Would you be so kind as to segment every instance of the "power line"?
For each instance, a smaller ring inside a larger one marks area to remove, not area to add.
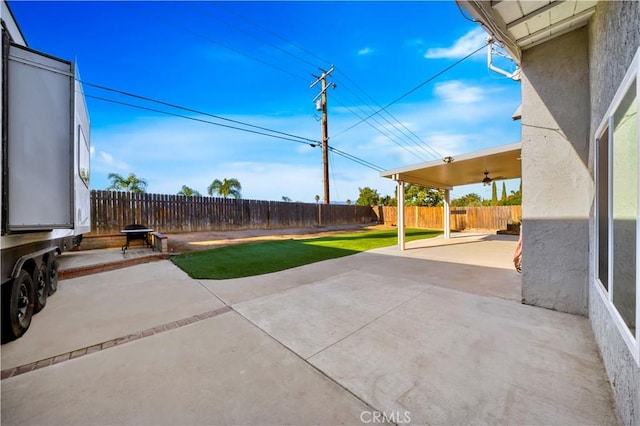
[[[235,53],[272,68],[298,79],[302,80],[306,82],[308,79],[300,75],[289,72],[289,71],[256,57],[247,54],[235,48],[221,42],[215,40],[202,33],[195,31],[190,28],[172,22],[156,14],[143,9],[139,7],[136,7],[140,10],[158,20],[165,23],[167,25],[173,26],[197,36],[231,51]],[[125,4],[131,6],[134,2],[121,2],[121,4]]]
[[[316,66],[312,62],[291,53],[283,49],[278,46],[252,34],[247,31],[220,18],[210,14],[202,8],[197,8],[203,11],[206,15],[238,31],[248,35],[253,38],[263,42],[304,63],[309,65]],[[290,44],[322,61],[327,62],[325,59],[321,58],[310,51],[296,44],[274,32],[248,19],[243,16],[232,11],[228,8],[216,3],[216,6],[225,10],[256,27]],[[405,149],[412,154],[417,156],[418,159],[425,161],[425,157],[418,156],[410,149],[398,143],[398,145]],[[392,137],[383,132],[382,133],[387,137],[397,143]],[[344,105],[344,107],[353,112],[348,106]],[[379,129],[372,125],[373,129],[380,131]],[[346,74],[342,73],[347,77]],[[391,123],[387,120],[390,125]]]
[[[415,150],[413,145],[409,142],[402,141],[389,134],[384,130],[386,126],[382,123],[375,116],[370,118],[381,127],[379,128],[371,124],[369,120],[365,121],[368,125],[374,129],[394,143],[408,152],[417,158],[422,161],[428,161],[419,151]],[[352,113],[358,118],[363,119],[363,117],[357,113],[350,107],[342,103],[342,106]],[[358,106],[359,111],[366,115],[367,113],[363,108]],[[423,152],[425,152],[429,155],[432,155],[421,146]],[[392,125],[389,121],[385,119],[387,123]],[[335,98],[339,99],[338,97]]]
[[[458,2],[458,0],[454,0],[455,3],[460,13],[463,17],[465,19],[469,21],[474,23],[478,23],[478,21],[467,15]]]
[[[417,146],[425,153],[436,158],[442,158],[442,155],[438,152],[429,144],[425,142],[392,114],[388,111],[384,110],[384,112],[403,128],[407,131],[405,132],[381,114],[381,118],[404,136],[410,140],[419,142]],[[380,104],[345,73],[338,69],[338,72],[342,74],[346,78],[357,88],[367,96],[378,108],[383,108]],[[355,96],[361,101],[366,104],[366,102],[358,95],[354,93]],[[368,106],[371,110],[375,111],[374,107]],[[347,85],[347,90],[352,92]],[[412,139],[406,132],[413,136]]]
[[[343,157],[351,160],[371,169],[381,172],[385,170],[384,168],[376,165],[372,163],[360,158],[331,146],[329,146],[328,149],[333,152]]]
[[[191,117],[184,115],[166,111],[159,110],[154,108],[146,107],[125,102],[115,100],[92,95],[84,94],[85,97],[121,105],[172,116],[186,119],[199,122],[218,126],[251,133],[270,137],[308,145],[312,147],[318,146],[314,143],[305,142],[300,140],[252,130],[224,124],[202,119],[195,117]],[[281,133],[280,131],[275,133]]]
[[[283,69],[261,59],[248,55],[241,51],[225,44],[217,41],[199,32],[194,31],[189,28],[170,22],[166,19],[146,10],[139,8],[139,9],[165,24],[174,26],[197,36],[203,38],[212,43],[223,47],[249,59],[256,61],[301,80],[307,81],[307,79]],[[134,97],[145,100],[188,111],[239,124],[246,126],[264,130],[283,135],[288,137],[278,137],[283,140],[289,140],[300,143],[304,143],[313,146],[318,142],[314,140],[269,129],[217,116],[188,108],[182,107],[168,103],[134,95]],[[119,103],[137,108],[143,109],[176,116],[193,120],[205,122],[207,123],[258,134],[266,135],[272,137],[277,137],[277,136],[267,134],[260,132],[256,132],[232,126],[226,126],[219,123],[210,122],[206,120],[202,120],[191,117],[179,115],[153,109],[102,98],[91,96],[91,97],[109,102]],[[304,52],[324,62],[329,62],[308,49],[296,44],[274,32],[251,21],[241,15],[231,12],[242,19],[284,41]],[[366,121],[383,111],[385,112],[406,128],[403,124],[389,113],[386,109],[392,105],[430,81],[428,80],[423,83],[384,107],[382,107],[351,127],[346,129],[334,136],[337,136],[347,131],[361,123],[362,121]],[[312,63],[302,57],[293,54],[273,44],[263,40],[226,22],[227,26],[235,27],[236,30],[244,33],[273,46],[284,53],[299,60],[304,63],[312,65]],[[363,161],[361,164],[372,164],[355,156],[343,152],[341,154],[351,156],[346,157],[357,162]],[[432,79],[437,77],[457,64],[457,63],[435,75]],[[130,96],[131,94],[113,89],[112,91]],[[426,145],[433,150],[430,146],[421,140],[416,134],[413,135],[422,143]],[[345,74],[341,73],[347,78],[357,87],[359,86]],[[312,143],[303,142],[289,138],[292,137],[311,142]],[[374,165],[376,170],[384,170],[383,168]],[[219,7],[230,10],[219,4],[214,3]],[[108,90],[110,89],[94,85],[94,87],[101,88]],[[390,124],[397,129],[397,127],[384,118]],[[438,156],[440,155],[434,150]],[[216,18],[219,22],[221,20]],[[458,63],[465,59],[465,57]],[[208,13],[206,14],[211,17]],[[368,96],[373,100],[368,94]]]
[[[214,43],[241,55],[257,61],[275,69],[305,81],[304,77],[299,76],[281,68],[273,65],[265,61],[246,54],[232,47],[214,40],[209,37],[184,26],[178,25],[163,18],[155,14],[150,14],[160,21],[165,22],[203,38],[210,42]],[[280,36],[276,33],[265,28],[235,13],[233,14],[257,27],[287,42],[301,50],[323,61],[327,61],[313,53],[303,48]],[[203,11],[209,17],[223,22],[227,25],[254,38],[264,42],[264,40],[225,21],[214,17],[210,14],[201,8],[196,8]],[[279,47],[267,42],[267,43],[281,51],[307,64],[314,65],[305,59],[290,53]],[[414,134],[419,143],[422,144],[426,144],[430,149],[436,153],[436,158],[441,158],[440,154]],[[398,128],[383,117],[387,122],[397,129]],[[412,153],[414,152],[404,146],[403,148]],[[424,157],[416,156],[421,160],[425,160]],[[364,119],[365,120],[372,117],[370,116]],[[409,130],[401,123],[405,129]],[[403,136],[407,136],[403,131]],[[416,145],[421,148],[423,147],[420,145]],[[400,122],[392,116],[397,122]],[[229,10],[227,7],[223,9]],[[375,111],[372,115],[376,115]],[[195,7],[191,6],[192,10]],[[388,111],[387,114],[391,115]],[[425,150],[430,155],[434,155],[429,153]],[[346,74],[342,73],[347,77]]]
[[[473,55],[481,50],[487,46],[486,42],[484,45],[462,58],[437,73],[421,83],[417,86],[402,95],[391,102],[385,106],[377,110],[373,113],[358,122],[336,134],[332,136],[335,137],[340,135],[354,128],[363,122],[385,110],[394,104],[398,102],[411,94],[438,77],[444,74]]]
[[[218,3],[214,3],[218,7],[232,14],[246,22],[288,43],[306,53],[324,62],[329,62],[325,59],[320,57],[313,52],[306,49],[298,45],[276,33],[266,28]],[[416,138],[419,143],[417,146],[422,149],[428,155],[438,158],[442,157],[438,152],[412,132],[402,123],[390,113],[385,112],[390,116]],[[266,42],[266,43],[303,62],[310,65],[315,65],[307,60],[289,52],[272,43]],[[264,40],[256,37],[241,29],[217,17],[213,18],[223,22],[227,25],[241,32],[248,34],[252,37],[262,41]],[[343,72],[339,70],[337,70],[343,75],[372,100],[376,105],[380,107],[380,105],[351,79]],[[381,117],[397,130],[399,128],[385,118],[387,117]],[[425,145],[435,153],[435,155],[423,148],[421,144]],[[407,138],[406,133],[401,130],[399,131]],[[418,156],[419,159],[425,161],[424,157]],[[408,150],[413,154],[411,150],[403,146],[403,148]],[[352,91],[346,85],[347,90]],[[346,105],[343,105],[352,112]],[[371,126],[375,129],[378,130],[375,126]],[[393,139],[386,134],[386,137]]]
[[[330,64],[331,62],[321,57],[314,52],[307,49],[297,44],[275,32],[263,26],[240,14],[235,12],[224,6],[223,6],[221,2],[211,2],[216,6],[223,9],[256,27],[262,30],[287,43],[305,53],[316,58],[317,59],[326,64]]]
[[[367,120],[366,123],[375,130],[381,134],[400,147],[404,149],[412,155],[419,159],[421,161],[426,161],[426,159],[410,148],[410,145],[406,144],[402,144],[399,140],[395,139],[392,135],[390,135],[383,130],[375,126]],[[344,104],[344,102],[338,103],[341,105],[357,117],[363,119],[360,115],[350,107]],[[340,97],[336,96],[334,97],[340,102]],[[374,116],[373,119],[378,124],[380,124]],[[358,109],[362,110],[361,108]]]
[[[174,26],[241,55],[297,78],[306,81],[305,78],[263,60],[247,54],[239,50],[225,44],[212,39],[206,35],[181,25],[179,25],[160,16],[138,7],[142,11],[167,24]],[[419,88],[431,80],[427,80],[420,85],[405,94],[384,107],[381,108],[364,118],[358,117],[361,118],[359,122],[333,136],[334,138],[359,125],[362,121],[366,121],[383,111],[390,116],[415,138],[413,139],[419,143],[414,146],[421,149],[426,153],[436,158],[441,158],[442,155],[416,135],[401,122],[386,110],[390,106]],[[223,6],[216,4],[216,6],[223,8],[241,19],[262,30],[269,33],[308,54],[326,63],[326,59],[322,58],[313,52],[302,47],[296,44],[274,32],[238,14]],[[311,62],[297,55],[295,55],[244,30],[222,19],[213,16],[202,8],[195,8],[191,6],[192,9],[197,9],[203,11],[208,17],[213,18],[224,23],[228,26],[248,35],[253,38],[270,45],[286,54],[307,64],[314,65]],[[381,115],[383,119],[406,137],[411,138],[408,134],[398,128],[397,126]],[[348,79],[379,106],[372,97],[367,94],[351,79],[345,73],[341,73]],[[437,77],[468,57],[466,57],[432,77],[432,79]],[[403,146],[403,148],[413,153],[411,150]],[[427,147],[432,153],[426,150],[423,145]],[[424,157],[417,156],[419,159],[424,160]]]
[[[320,145],[318,141],[307,142],[300,140],[252,130],[224,124],[198,118],[152,108],[115,100],[92,95],[84,93],[84,96],[90,98],[106,102],[158,113],[203,123],[245,132],[274,138],[293,142],[307,145],[313,148]],[[385,170],[385,169],[356,156],[340,150],[328,145],[328,149],[345,158],[364,166],[380,172]],[[266,129],[274,133],[287,134],[287,133]],[[248,126],[253,126],[245,123],[241,123]],[[307,138],[297,137],[301,139]]]
[[[250,37],[254,39],[262,42],[280,51],[289,56],[315,68],[317,65],[307,60],[284,49],[277,45],[267,41],[264,39],[243,29],[238,26],[231,23],[223,19],[218,16],[213,15],[203,8],[199,7],[193,6],[194,2],[183,2],[182,4],[186,6],[203,11],[205,15],[219,22],[221,22],[229,27]],[[222,6],[219,6],[218,2],[212,2],[222,8],[227,9]],[[235,15],[240,17],[240,15]]]
[[[328,151],[331,158],[330,164],[331,164],[330,170],[332,182],[333,182],[333,187],[336,198],[336,199],[340,199],[339,192],[336,184],[335,171],[335,161],[334,154],[332,151]]]
[[[274,133],[289,137],[297,138],[307,142],[317,143],[317,140],[312,139],[274,130],[267,128],[235,120],[212,114],[186,107],[155,99],[108,87],[83,81],[81,81],[82,84],[103,90],[112,92],[138,99],[147,101],[194,113],[203,115],[221,120],[243,125],[249,127]]]

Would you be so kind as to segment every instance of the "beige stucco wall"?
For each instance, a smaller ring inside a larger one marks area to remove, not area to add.
[[[599,292],[594,277],[595,272],[594,165],[594,135],[640,45],[640,0],[599,1],[588,25],[522,52],[522,139],[523,209],[523,268],[522,287],[524,303],[589,316],[623,424],[640,426],[640,369]],[[634,170],[619,164],[637,160],[619,150],[618,170]],[[628,318],[634,310],[628,300],[619,300],[618,306]],[[624,274],[630,267],[621,265],[632,260],[619,255],[617,267]],[[628,210],[625,205],[617,205],[619,215],[624,216]],[[620,232],[619,244],[625,245],[624,232]],[[635,238],[627,238],[629,244],[635,243]]]
[[[595,15],[590,19],[589,32],[590,99],[591,104],[590,133],[592,145],[590,159],[590,169],[593,170],[594,145],[593,138],[597,127],[601,122],[640,44],[640,1],[602,1],[598,3]],[[592,262],[590,270],[589,316],[598,346],[613,389],[615,399],[624,424],[640,425],[640,369],[631,354],[596,288],[594,277],[594,265]],[[593,225],[594,219],[592,214],[590,232],[590,252],[595,253],[595,234]]]
[[[590,114],[588,38],[587,27],[583,27],[535,47],[522,52],[522,170],[523,192],[523,273],[522,282],[523,302],[569,313],[587,315],[588,299],[589,239],[589,219],[594,189],[589,167],[589,136]]]

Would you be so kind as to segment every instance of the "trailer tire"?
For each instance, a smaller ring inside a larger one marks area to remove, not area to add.
[[[15,277],[10,293],[9,304],[7,311],[8,315],[7,327],[9,336],[6,336],[11,340],[16,339],[22,336],[28,329],[30,325],[33,313],[35,294],[35,287],[30,274],[26,270],[22,270],[16,279]]]
[[[36,314],[42,310],[46,306],[47,298],[49,291],[49,280],[48,269],[45,263],[41,263],[40,267],[34,269],[33,276],[33,281],[35,292],[34,305],[34,309],[33,313]]]
[[[52,252],[47,258],[46,266],[49,280],[48,281],[49,286],[48,287],[48,295],[50,296],[57,291],[58,279],[58,268],[59,266],[56,254]]]

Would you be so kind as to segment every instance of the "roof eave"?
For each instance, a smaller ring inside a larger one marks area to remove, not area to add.
[[[461,7],[490,34],[501,43],[514,61],[519,65],[521,60],[521,50],[517,43],[517,41],[510,36],[505,23],[501,16],[492,8],[491,1],[487,0],[477,0],[473,1],[467,0],[455,0]]]

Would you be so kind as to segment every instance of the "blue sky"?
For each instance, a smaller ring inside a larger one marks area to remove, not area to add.
[[[77,62],[83,81],[147,97],[210,114],[314,140],[321,140],[320,114],[312,101],[319,89],[309,87],[322,68],[336,67],[329,79],[338,86],[328,94],[330,146],[387,169],[520,141],[520,125],[510,118],[520,102],[520,84],[487,70],[485,49],[396,102],[373,119],[348,129],[381,107],[389,104],[484,44],[485,33],[478,25],[463,18],[454,1],[398,2],[245,2],[178,2],[10,1],[10,6],[31,48]],[[109,185],[108,173],[135,174],[148,182],[148,192],[175,194],[184,184],[204,194],[213,179],[236,178],[241,182],[243,198],[313,202],[315,195],[323,195],[321,148],[89,98],[87,103],[91,120],[92,163],[91,188],[102,189]],[[382,195],[394,193],[394,182],[379,177],[378,172],[332,153],[330,157],[331,201],[357,200],[360,186],[376,188]],[[86,94],[233,126],[237,124],[84,85]],[[479,185],[455,188],[452,198],[474,191],[490,199],[490,189]],[[510,181],[507,190],[516,190],[520,181]]]

